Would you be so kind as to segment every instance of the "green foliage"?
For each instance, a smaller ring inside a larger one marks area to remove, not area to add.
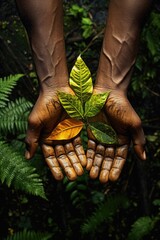
[[[83,17],[82,20],[81,24],[82,23],[83,34],[81,35],[85,38],[87,38],[91,36],[93,32],[93,24],[92,20],[88,17],[87,18]]]
[[[144,239],[144,237],[151,233],[151,232],[154,228],[155,225],[158,220],[158,218],[157,217],[153,217],[145,216],[146,217],[141,217],[137,220],[136,220],[132,226],[132,228],[129,234],[127,239],[130,240],[140,240]]]
[[[10,133],[14,134],[18,132],[22,133],[26,131],[27,127],[27,121],[26,121],[30,110],[32,106],[31,102],[28,101],[24,98],[18,98],[20,99],[16,99],[13,103],[13,101],[9,102],[7,106],[2,108],[0,114],[0,132],[5,133],[5,134]]]
[[[119,195],[120,196],[116,195],[117,196],[113,196],[107,199],[105,203],[99,205],[98,207],[90,217],[86,220],[85,221],[81,228],[83,236],[85,234],[91,233],[90,234],[94,235],[94,233],[98,231],[98,228],[102,225],[111,223],[113,218],[116,214],[119,209],[124,208],[124,209],[129,207],[128,201],[126,197]]]
[[[84,12],[84,8],[81,7],[76,4],[73,4],[70,9],[69,12],[69,14],[74,16],[75,17],[79,16],[77,15],[79,14],[83,13],[81,14],[86,15]]]
[[[15,75],[10,75],[9,77],[1,78],[0,81],[0,110],[1,108],[0,115],[0,133],[4,135],[9,133],[14,134],[18,132],[23,133],[21,132],[25,132],[27,123],[27,118],[29,111],[31,108],[32,104],[24,98],[18,98],[14,101],[10,101],[10,96],[13,89],[16,85],[18,80],[24,75],[20,74],[17,74]]]
[[[151,23],[149,27],[145,29],[146,41],[148,49],[153,58],[153,61],[160,59],[160,53],[159,46],[159,42],[157,41],[157,37],[160,37],[160,32],[159,34],[160,28],[160,17],[159,13],[153,12],[152,12],[150,16],[150,19]]]
[[[69,83],[71,87],[74,91],[76,95],[79,99],[81,102],[82,106],[84,106],[84,103],[91,97],[93,90],[92,80],[90,71],[86,65],[85,63],[80,56],[79,56],[76,61],[75,64],[72,69],[70,75]]]
[[[83,113],[83,109],[80,99],[76,96],[74,96],[70,94],[68,94],[64,92],[59,92],[58,95],[61,103],[64,108],[71,118],[82,119],[84,114]]]
[[[97,115],[103,107],[109,94],[109,92],[105,93],[99,94],[96,94],[92,95],[88,101],[86,102],[85,107],[85,117],[93,117]]]
[[[87,184],[88,181],[88,177],[86,173],[83,174],[83,175],[77,178],[74,182],[70,182],[66,177],[63,182],[64,184],[66,193],[69,193],[71,204],[72,202],[73,207],[78,208],[82,208],[84,202],[86,202],[86,197],[88,189],[86,184]]]
[[[90,128],[92,133],[96,138],[98,141],[108,144],[115,144],[119,143],[117,141],[117,137],[116,133],[113,128],[108,125],[105,124],[101,122],[92,122],[94,123],[89,123],[89,128]]]
[[[8,97],[12,90],[15,86],[16,85],[18,80],[24,75],[20,74],[17,74],[15,75],[10,75],[9,77],[1,78],[0,79],[0,108],[2,108],[6,106],[7,104],[8,101],[9,103],[9,99]]]
[[[22,76],[22,74],[17,74],[13,76],[12,75],[6,78],[0,79],[0,109],[1,107],[0,116],[0,150],[1,148],[0,155],[0,178],[1,182],[6,184],[9,187],[13,187],[18,190],[22,190],[28,194],[39,196],[46,199],[45,195],[43,185],[39,175],[36,173],[36,169],[27,162],[24,158],[19,151],[16,151],[17,147],[16,146],[14,150],[11,145],[12,144],[7,143],[7,137],[10,133],[10,136],[15,135],[19,136],[23,134],[26,130],[27,124],[27,119],[29,111],[31,109],[32,103],[21,97],[14,100],[16,101],[10,101],[10,97],[11,93],[17,82]]]
[[[140,217],[132,224],[131,229],[128,235],[127,240],[141,240],[145,238],[146,237],[150,236],[153,231],[155,227],[158,222],[159,224],[160,218],[160,209],[156,209],[156,214],[151,216],[146,216]],[[155,199],[153,202],[153,206],[159,207],[160,205],[160,199]]]
[[[155,206],[159,206],[160,208],[160,199],[155,199],[153,202],[154,207]]]
[[[4,240],[47,240],[52,239],[52,234],[46,233],[37,232],[31,231],[24,229],[23,231],[15,233],[11,236],[8,237]]]
[[[40,231],[45,232],[53,233],[54,239],[68,240],[73,239],[81,240],[84,239],[90,240],[97,239],[118,240],[127,239],[131,226],[145,214],[146,196],[142,196],[144,188],[142,189],[139,179],[145,184],[143,177],[138,171],[135,162],[134,154],[129,154],[121,176],[118,182],[101,185],[98,180],[89,180],[88,173],[84,174],[85,179],[78,178],[75,184],[54,181],[52,175],[45,165],[42,158],[42,154],[38,152],[32,163],[42,175],[46,194],[49,201],[45,201],[22,191],[16,191],[12,183],[9,189],[6,184],[0,184],[1,207],[0,208],[0,238],[5,239],[9,232],[13,230],[16,239],[16,232],[26,228],[36,232]],[[147,21],[142,33],[137,61],[133,73],[131,84],[128,93],[130,99],[139,116],[141,117],[147,142],[146,147],[148,161],[146,161],[144,170],[147,175],[148,191],[149,198],[153,205],[148,202],[150,206],[150,214],[147,221],[141,224],[141,228],[151,220],[152,225],[159,211],[160,201],[159,193],[160,191],[160,136],[159,132],[160,86],[159,82],[160,68],[160,15],[159,8],[153,5],[151,14],[147,16]],[[36,100],[38,89],[37,79],[30,77],[33,72],[33,63],[23,27],[17,13],[14,0],[0,0],[0,73],[4,87],[0,87],[1,96],[0,101],[0,108],[4,110],[7,109],[10,102],[15,102],[23,96],[32,102]],[[108,1],[104,0],[77,0],[76,5],[74,0],[64,0],[64,18],[67,62],[70,71],[74,64],[76,57],[83,52],[83,58],[87,64],[92,74],[93,82],[94,82],[96,74],[102,42]],[[118,197],[118,192],[124,192],[128,195],[131,204],[127,211],[119,210],[111,218],[104,220],[104,224],[100,224],[94,233],[90,230],[87,236],[82,237],[80,231],[85,219],[92,214],[99,205],[103,207],[104,199],[109,198],[114,194]],[[1,129],[0,137],[10,149],[12,145],[16,153],[23,156],[24,152],[24,140],[25,134],[22,127],[13,132],[7,129]],[[9,97],[9,93],[3,97],[1,90],[5,87],[4,76],[14,75],[17,73],[23,73],[24,77],[19,81],[15,91]],[[156,240],[160,235],[159,222],[155,222],[153,229],[142,238]],[[81,134],[85,149],[87,145],[86,128]],[[24,108],[24,119],[27,114],[27,108]],[[3,150],[4,155],[3,157],[7,165],[6,155]],[[160,5],[158,0],[155,0],[156,4]],[[23,116],[19,116],[22,121]],[[8,158],[12,158],[12,153]],[[137,232],[136,227],[133,231]]]
[[[62,105],[72,119],[73,118],[82,119],[86,125],[92,132],[92,133],[96,139],[102,143],[110,144],[114,144],[118,142],[117,141],[116,135],[114,130],[112,130],[112,127],[104,123],[94,124],[89,124],[89,120],[88,117],[94,117],[100,112],[104,105],[109,94],[109,92],[104,93],[100,94],[92,94],[93,90],[93,87],[91,75],[90,71],[80,56],[76,60],[75,65],[74,65],[70,74],[70,80],[69,82],[76,95],[74,96],[70,94],[67,94],[63,92],[59,92],[59,98]],[[108,133],[108,129],[109,131],[109,136]]]
[[[9,188],[11,185],[16,189],[25,191],[26,193],[34,195],[39,196],[46,199],[42,182],[39,175],[36,173],[36,169],[27,162],[19,153],[14,151],[9,145],[3,142],[0,142],[0,150],[1,148],[0,155],[0,179],[2,183],[6,183]]]
[[[81,7],[77,4],[73,4],[69,10],[69,15],[74,17],[74,18],[78,17],[81,23],[82,35],[85,38],[89,38],[93,33],[93,22],[88,13],[86,8],[82,7]]]

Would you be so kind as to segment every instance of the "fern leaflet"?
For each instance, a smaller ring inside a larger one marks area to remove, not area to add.
[[[7,239],[5,240],[47,240],[51,239],[52,235],[53,234],[45,233],[31,231],[24,229],[23,231],[15,233],[14,235],[7,237]]]
[[[15,75],[11,75],[2,79],[1,77],[0,80],[0,108],[1,108],[5,107],[8,101],[9,101],[8,96],[11,92],[14,87],[19,79],[24,75],[21,74],[17,74]]]
[[[21,133],[26,131],[27,125],[27,118],[30,110],[32,106],[31,102],[28,101],[24,98],[18,98],[20,99],[16,99],[15,102],[10,102],[7,107],[1,109],[0,116],[0,132],[6,133],[9,132],[14,134],[17,131],[21,132]]]
[[[137,220],[136,220],[132,226],[132,228],[129,234],[127,239],[130,240],[141,240],[150,233],[153,229],[155,225],[155,223],[160,219],[156,217],[154,217],[152,218],[148,216],[144,216],[146,217],[141,217]]]
[[[16,189],[18,189],[26,192],[26,193],[34,195],[39,196],[46,199],[44,190],[42,182],[39,175],[36,173],[36,169],[27,162],[19,153],[14,151],[8,144],[1,141],[0,142],[0,179],[2,183],[6,183],[9,188],[11,185]]]
[[[108,220],[109,221],[116,213],[118,209],[123,208],[127,208],[128,206],[128,201],[126,198],[126,197],[119,195],[121,196],[115,195],[117,196],[113,196],[107,199],[107,201],[99,206],[92,215],[92,216],[87,219],[82,226],[81,229],[82,234],[85,234],[92,233],[96,232],[99,227],[103,222]]]

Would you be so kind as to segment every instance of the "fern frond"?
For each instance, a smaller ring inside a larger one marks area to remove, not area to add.
[[[8,144],[1,141],[0,142],[0,179],[2,183],[6,183],[9,188],[11,185],[16,189],[24,191],[29,194],[39,196],[46,199],[42,182],[39,175],[36,173],[36,169],[17,152],[14,151]]]
[[[123,208],[127,208],[128,206],[128,202],[127,197],[119,195],[121,196],[116,195],[109,198],[108,199],[105,203],[101,204],[95,211],[84,223],[81,228],[82,235],[83,234],[93,233],[96,232],[100,225],[101,226],[104,222],[105,221],[109,221],[111,217],[113,217],[116,213],[118,209]]]
[[[16,137],[16,139],[14,138],[10,143],[10,144],[14,150],[20,153],[20,154],[24,154],[25,148],[25,144],[24,140],[26,136],[26,132],[23,134],[21,134]]]
[[[144,237],[148,235],[153,229],[155,225],[155,224],[158,220],[158,218],[156,217],[150,218],[152,217],[146,216],[145,217],[141,217],[133,223],[132,228],[129,234],[127,239],[130,240],[140,240],[144,239]]]
[[[9,101],[8,96],[11,92],[14,87],[19,79],[24,75],[21,74],[17,74],[15,75],[11,75],[7,77],[3,78],[0,78],[0,108],[1,108],[5,107],[8,101]]]
[[[49,233],[43,233],[39,232],[31,231],[25,229],[25,230],[16,233],[12,236],[7,237],[7,239],[5,240],[47,240],[51,239],[51,238],[53,235]]]
[[[15,102],[10,102],[7,107],[1,109],[0,116],[0,132],[5,133],[5,134],[9,132],[14,134],[16,132],[25,132],[27,127],[27,118],[30,110],[32,106],[32,103],[28,101],[24,98],[18,98],[20,99],[16,99]]]

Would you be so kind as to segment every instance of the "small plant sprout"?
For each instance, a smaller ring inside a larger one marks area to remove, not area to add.
[[[91,74],[89,69],[81,57],[79,55],[72,69],[70,74],[69,83],[71,87],[75,94],[76,95],[72,95],[64,92],[58,92],[59,99],[63,107],[68,114],[70,118],[68,118],[59,123],[47,139],[50,140],[67,140],[72,138],[79,134],[84,127],[88,129],[92,134],[100,143],[111,144],[117,144],[117,137],[115,132],[111,126],[106,124],[102,122],[90,122],[90,118],[96,116],[100,112],[104,105],[110,92],[106,92],[99,94],[93,94],[93,84]]]

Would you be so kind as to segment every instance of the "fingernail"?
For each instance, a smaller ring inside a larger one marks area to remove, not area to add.
[[[26,159],[30,159],[30,155],[29,151],[26,151],[25,153],[25,157]]]
[[[75,170],[70,168],[70,167],[68,167],[65,169],[66,175],[68,178],[68,179],[72,181],[76,179],[77,177],[77,175],[75,171],[73,171]]]
[[[113,181],[117,181],[121,173],[121,170],[116,168],[112,168],[110,171],[109,176],[109,180],[115,182]]]
[[[146,152],[144,150],[143,155],[143,160],[146,160]]]

